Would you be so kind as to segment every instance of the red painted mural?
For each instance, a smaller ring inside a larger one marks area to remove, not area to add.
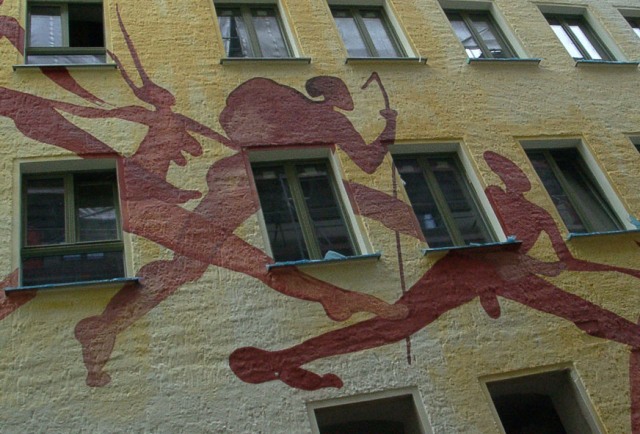
[[[490,151],[483,154],[487,164],[501,179],[505,187],[491,186],[485,190],[506,233],[516,235],[522,244],[453,250],[444,255],[392,304],[366,294],[349,291],[313,277],[294,267],[266,270],[275,260],[233,233],[237,228],[259,210],[248,169],[246,151],[258,147],[321,145],[340,148],[364,173],[371,174],[382,164],[395,137],[397,112],[392,109],[382,81],[374,71],[362,87],[378,84],[386,106],[380,111],[386,126],[376,139],[367,144],[343,112],[355,109],[351,94],[342,79],[320,75],[306,81],[306,94],[265,78],[254,78],[233,89],[219,118],[224,134],[174,111],[175,97],[148,76],[118,11],[118,23],[141,83],[139,87],[116,54],[108,52],[134,96],[153,108],[135,106],[115,107],[83,88],[64,68],[42,70],[56,85],[85,100],[89,105],[72,104],[0,87],[0,115],[10,119],[25,137],[70,151],[84,158],[112,158],[117,159],[124,229],[174,251],[173,259],[148,263],[136,272],[142,283],[126,285],[112,298],[101,314],[79,321],[74,334],[82,346],[88,386],[108,385],[111,376],[103,369],[110,358],[117,336],[181,287],[200,278],[210,264],[247,275],[288,296],[321,304],[330,319],[341,322],[357,312],[369,312],[373,318],[312,338],[290,348],[270,351],[253,347],[238,348],[229,357],[230,368],[242,380],[251,384],[279,380],[292,387],[308,390],[342,386],[343,382],[335,373],[317,374],[303,367],[312,360],[374,348],[407,339],[449,311],[478,298],[490,318],[501,317],[500,298],[506,298],[536,310],[568,320],[590,335],[629,346],[633,430],[640,434],[640,325],[564,290],[544,279],[566,271],[622,273],[640,279],[640,271],[581,260],[571,255],[552,217],[542,208],[527,200],[524,195],[532,186],[524,173],[511,160]],[[344,182],[356,213],[379,221],[388,229],[425,241],[410,206],[396,197],[360,184]],[[212,164],[206,176],[207,194],[181,189],[166,181],[171,162],[184,166],[187,162],[183,152],[198,158],[203,150],[193,133],[212,139],[237,152]],[[121,119],[149,127],[135,154],[126,157],[68,120],[62,113],[93,119]],[[7,296],[3,289],[0,293],[0,320],[33,298],[35,291],[20,292]],[[12,17],[0,17],[0,32],[22,53],[24,31]],[[558,260],[544,263],[528,254],[543,233],[550,239]],[[11,272],[0,284],[0,288],[17,285],[18,271]],[[200,200],[192,212],[180,206],[190,200]]]

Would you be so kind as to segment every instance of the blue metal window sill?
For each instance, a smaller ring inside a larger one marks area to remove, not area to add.
[[[477,63],[479,64],[484,63],[501,63],[524,64],[535,64],[535,65],[539,64],[543,60],[540,58],[468,58],[467,61],[468,64]]]
[[[381,256],[381,252],[377,252],[372,254],[357,255],[351,256],[345,256],[341,255],[328,257],[324,259],[305,260],[307,259],[292,261],[276,262],[272,264],[267,264],[267,271],[275,268],[296,267],[302,267],[319,265],[330,264],[350,263],[355,261],[378,260]]]
[[[61,289],[72,289],[76,288],[91,289],[105,288],[123,286],[128,283],[139,283],[141,278],[135,277],[131,278],[119,278],[100,280],[95,280],[72,282],[66,283],[48,284],[28,286],[22,286],[5,288],[6,293],[25,291],[33,291]]]
[[[638,229],[624,230],[620,230],[601,232],[577,233],[569,233],[567,237],[567,241],[568,241],[574,238],[585,238],[605,236],[631,234],[640,233],[640,228]]]
[[[83,64],[76,64],[70,63],[72,64],[21,64],[13,65],[13,70],[15,71],[19,70],[40,69],[113,69],[113,70],[117,69],[117,65],[114,63],[105,63]]]
[[[347,57],[344,64],[353,64],[364,63],[368,64],[373,63],[411,63],[426,64],[428,58],[420,57]]]
[[[283,63],[288,64],[292,63],[309,64],[311,63],[311,57],[285,57],[281,58],[265,57],[226,57],[220,59],[220,64],[231,64],[254,63]]]
[[[617,61],[599,60],[577,59],[575,66],[577,67],[581,66],[596,65],[603,65],[601,66],[607,65],[620,66],[637,67],[640,63],[639,61]]]
[[[424,257],[434,253],[438,253],[463,250],[474,250],[486,252],[487,251],[510,249],[517,249],[522,243],[522,241],[516,239],[515,236],[509,236],[506,241],[478,244],[480,243],[474,243],[462,246],[452,246],[433,248],[427,248],[422,250]]]

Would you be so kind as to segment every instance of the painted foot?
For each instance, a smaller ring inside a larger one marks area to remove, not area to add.
[[[380,299],[370,295],[356,292],[344,292],[335,295],[329,299],[322,300],[321,302],[329,318],[336,321],[343,321],[349,319],[354,313],[363,312],[373,313],[383,319],[392,320],[400,320],[408,317],[408,306],[401,304],[390,304]]]
[[[103,387],[111,382],[111,378],[109,374],[105,372],[99,372],[97,373],[90,373],[87,375],[86,382],[87,386],[94,387]]]

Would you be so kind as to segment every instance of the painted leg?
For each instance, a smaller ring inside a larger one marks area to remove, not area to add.
[[[75,327],[75,336],[82,346],[83,358],[87,371],[86,384],[93,387],[104,386],[110,382],[110,376],[104,371],[104,367],[110,358],[117,334],[122,332],[172,294],[181,286],[187,283],[198,279],[207,268],[206,264],[179,256],[170,261],[156,261],[142,267],[138,275],[142,280],[141,285],[129,284],[122,288],[109,302],[102,314],[81,320]]]

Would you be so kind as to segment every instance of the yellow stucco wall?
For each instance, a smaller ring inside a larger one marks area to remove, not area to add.
[[[320,305],[282,295],[250,276],[213,265],[195,282],[188,283],[118,335],[106,369],[113,380],[104,387],[87,387],[81,347],[73,331],[80,320],[101,313],[118,288],[40,291],[34,299],[0,320],[0,432],[225,432],[310,433],[306,402],[406,387],[418,388],[433,433],[500,433],[482,378],[509,373],[524,373],[548,366],[573,367],[605,433],[630,433],[629,346],[590,336],[568,321],[501,298],[501,317],[492,320],[476,300],[450,311],[411,337],[412,364],[407,364],[405,341],[368,350],[313,361],[304,367],[318,373],[336,372],[344,381],[342,389],[297,390],[277,381],[256,385],[243,382],[229,369],[228,356],[237,348],[249,345],[276,351],[346,325],[328,319]],[[502,184],[483,159],[483,152],[491,149],[514,161],[534,183],[526,198],[550,212],[565,237],[568,232],[519,144],[521,140],[566,138],[582,140],[628,213],[640,217],[640,156],[628,137],[640,134],[640,73],[635,65],[576,65],[549,28],[535,1],[497,0],[491,2],[526,57],[543,59],[539,64],[505,63],[470,64],[437,0],[386,0],[417,57],[429,58],[427,62],[366,62],[345,64],[346,52],[325,0],[280,0],[279,5],[290,30],[290,36],[301,57],[311,57],[311,63],[244,62],[220,65],[223,49],[212,0],[105,0],[107,48],[115,52],[138,85],[140,81],[118,24],[117,7],[150,79],[176,96],[174,111],[222,133],[218,118],[228,94],[246,80],[262,76],[303,92],[306,79],[329,74],[343,79],[354,98],[355,110],[345,113],[368,144],[385,126],[379,112],[385,104],[377,88],[359,89],[374,70],[380,75],[398,117],[394,150],[409,148],[428,152],[442,143],[459,143],[482,187]],[[5,276],[20,266],[20,163],[42,159],[69,159],[75,154],[25,136],[7,114],[0,118],[0,267]],[[394,302],[401,294],[395,233],[372,218],[356,217],[356,224],[371,252],[382,252],[381,260],[352,265],[324,265],[305,270],[318,279]],[[566,271],[548,281],[635,323],[640,315],[640,284],[636,278],[618,273]],[[0,87],[85,107],[92,104],[57,86],[37,68],[11,69],[23,59],[6,38],[0,40]],[[640,42],[617,9],[640,9],[638,0],[564,0],[558,4],[586,8],[616,47],[619,60],[640,60]],[[570,240],[569,246],[576,258],[640,270],[638,235],[624,234],[595,239]],[[134,95],[117,68],[68,68],[75,81],[114,108],[135,105],[152,108]],[[95,136],[122,155],[132,156],[149,130],[143,124],[115,119],[90,119],[65,113],[66,119]],[[193,133],[203,147],[203,156],[189,158],[185,167],[172,164],[166,179],[177,187],[207,192],[206,174],[212,163],[235,152],[208,138]],[[125,238],[130,276],[152,261],[172,258],[172,250],[142,236],[128,234]],[[343,151],[336,151],[343,178],[391,193],[391,157],[368,176]],[[419,241],[401,234],[407,288],[415,283],[441,256],[423,257]],[[266,243],[256,213],[234,232],[261,250]],[[0,12],[25,24],[25,1],[5,0]],[[531,254],[545,261],[556,260],[549,242],[543,236]],[[353,324],[372,315],[358,312],[345,324]],[[197,198],[182,205],[190,211],[198,204]]]

